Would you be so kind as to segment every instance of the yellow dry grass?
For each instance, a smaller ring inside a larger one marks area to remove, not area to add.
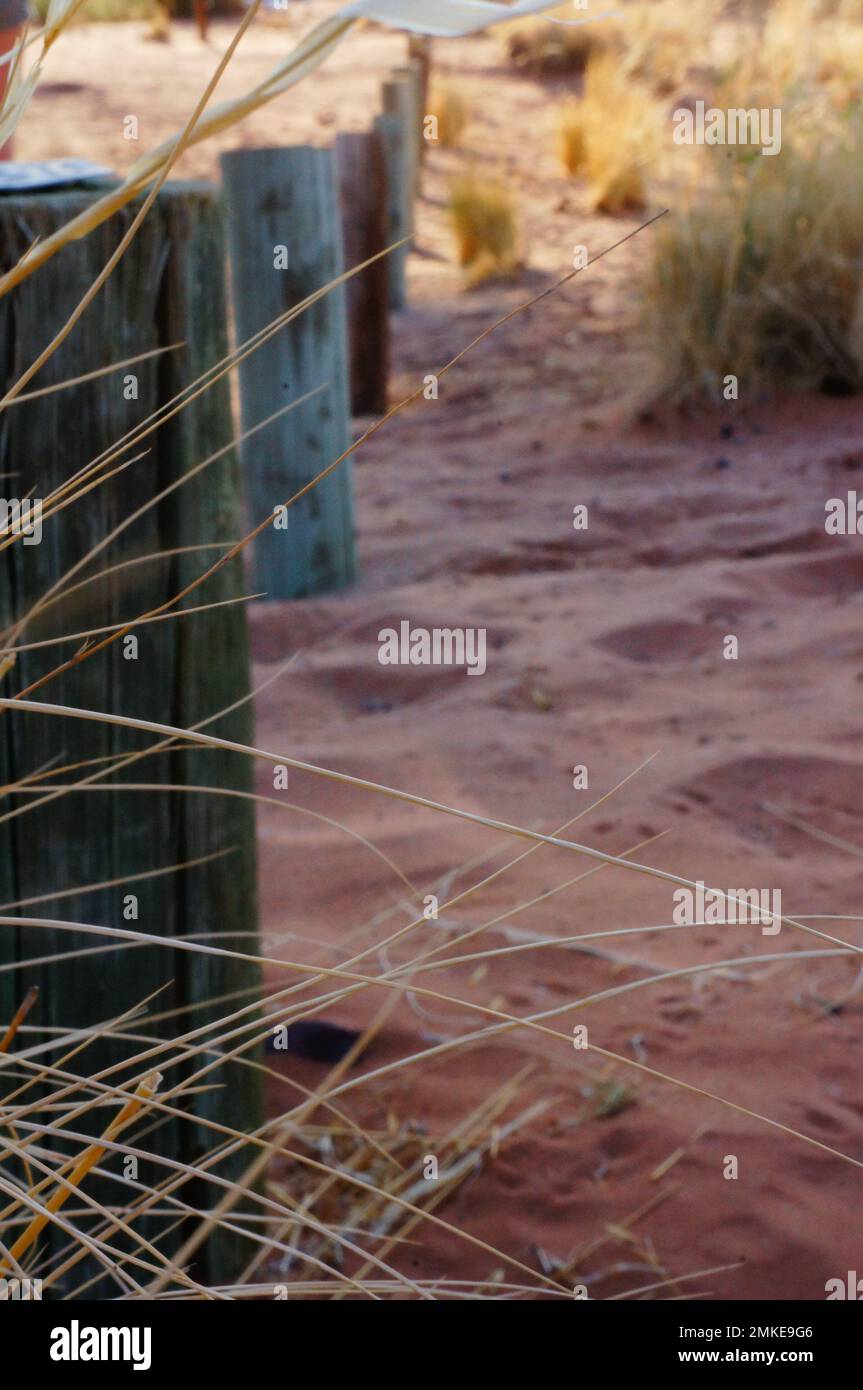
[[[725,379],[737,376],[750,400],[759,392],[827,388],[843,390],[863,388],[863,130],[857,97],[863,82],[863,36],[843,6],[819,0],[774,0],[711,95],[716,108],[777,111],[782,120],[780,153],[765,157],[758,146],[704,146],[678,150],[666,162],[675,178],[675,210],[656,238],[641,296],[655,374],[647,394],[675,401],[703,398],[721,400]]]
[[[509,188],[499,180],[467,173],[454,178],[450,187],[449,205],[459,264],[468,270],[468,284],[474,285],[490,277],[511,275],[518,261],[518,227],[515,200]]]
[[[734,161],[700,159],[689,198],[659,230],[642,290],[643,310],[656,371],[655,394],[674,400],[703,397],[721,400],[723,383],[729,374],[738,377],[749,400],[764,390],[862,389],[863,377],[863,125],[859,123],[825,139],[822,128],[792,146],[786,135],[780,159],[742,153]]]
[[[427,118],[432,117],[434,121],[432,139],[432,143],[438,143],[444,148],[452,148],[458,145],[471,116],[470,104],[462,92],[454,84],[435,81],[432,85],[429,99]]]
[[[564,168],[570,175],[578,175],[584,167],[587,155],[587,129],[583,104],[571,97],[563,106],[559,114],[557,132],[559,157]]]
[[[589,184],[591,205],[595,210],[615,214],[642,210],[648,203],[648,181],[658,155],[659,111],[649,92],[634,81],[623,76],[614,54],[603,54],[590,59],[585,78],[584,94],[581,100],[568,102],[562,112],[558,128],[559,154],[568,173],[583,173]]]

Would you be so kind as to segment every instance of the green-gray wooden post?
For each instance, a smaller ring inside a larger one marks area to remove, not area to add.
[[[110,764],[87,762],[153,746],[159,739],[100,723],[8,711],[0,714],[0,784],[50,767],[77,766],[57,779],[64,784],[89,776],[115,786],[69,792],[40,807],[34,795],[3,794],[0,834],[0,903],[48,895],[20,913],[153,933],[169,940],[193,935],[254,952],[257,921],[254,825],[250,768],[245,759],[216,750],[194,753],[173,750],[143,759],[111,778]],[[154,348],[181,343],[178,349],[32,401],[12,405],[0,416],[0,463],[5,493],[46,495],[227,353],[224,233],[216,190],[201,184],[167,184],[120,263],[79,323],[35,379],[35,387],[49,386]],[[150,1022],[146,1015],[125,1025],[128,1032],[172,1039],[228,1010],[207,1001],[228,995],[234,1008],[258,997],[259,972],[250,964],[147,946],[119,949],[66,930],[0,926],[0,976],[0,1031],[32,984],[41,994],[15,1047],[45,1040],[39,1029],[81,1029],[103,1024],[160,990],[147,1008],[153,1015],[180,1009],[178,1016]],[[242,700],[250,690],[245,607],[236,605],[144,626],[40,687],[37,699],[188,727]],[[75,577],[76,588],[21,633],[24,642],[121,622],[161,605],[201,572],[242,533],[239,469],[232,450],[133,523],[120,539]],[[114,526],[234,436],[228,385],[224,379],[128,453],[144,455],[44,523],[39,544],[17,543],[0,552],[0,622],[19,618]],[[139,204],[134,204],[62,251],[0,301],[0,390],[10,386],[69,316],[126,231]],[[36,238],[45,238],[93,201],[94,192],[78,190],[0,196],[0,268],[7,270]],[[256,1071],[233,1061],[208,1074],[206,1092],[173,1102],[188,1112],[249,1133],[262,1122],[261,1088]],[[192,1122],[151,1115],[128,1131],[129,1143],[192,1165],[220,1136]],[[234,1279],[248,1259],[252,1247],[231,1232],[216,1231],[196,1257],[195,1276],[205,1283]],[[67,658],[78,644],[59,643],[21,653],[0,688],[11,697]],[[123,1154],[108,1153],[101,1164],[114,1177],[87,1176],[82,1191],[127,1210],[140,1192],[123,1181]],[[97,1038],[67,1066],[85,1076],[134,1056],[145,1044]],[[241,561],[232,561],[183,601],[180,608],[234,598],[248,592]],[[97,1275],[86,1297],[115,1297],[120,1287],[89,1255],[63,1277],[53,1295],[66,1296]],[[189,1229],[164,1234],[177,1216],[148,1216],[133,1226],[170,1256]],[[245,743],[253,737],[248,702],[217,722],[215,733]],[[123,790],[124,781],[216,787],[237,795]],[[177,1197],[199,1208],[213,1205],[215,1192],[201,1177],[180,1188]],[[112,1101],[75,1121],[78,1130],[100,1133],[117,1113]],[[140,1181],[155,1185],[173,1173],[155,1162],[138,1161]],[[52,1226],[39,1240],[48,1257],[67,1246],[69,1238]],[[248,1151],[216,1166],[220,1177],[237,1177],[248,1162]],[[103,945],[96,955],[39,964],[35,958]],[[170,1049],[160,1060],[168,1089],[189,1069],[172,1066]],[[194,868],[146,877],[185,861],[219,854]],[[52,1138],[50,1146],[80,1153],[80,1143]],[[158,555],[189,545],[205,548],[183,555]],[[98,891],[85,886],[117,879],[128,881]],[[122,1234],[108,1239],[120,1249],[132,1248]],[[120,1084],[133,1075],[126,1067],[112,1078]]]
[[[422,73],[420,63],[415,59],[406,64],[393,70],[391,80],[407,90],[400,98],[390,91],[390,82],[383,83],[383,110],[403,111],[411,134],[412,152],[412,195],[414,202],[419,197],[421,189],[421,146],[423,142],[423,116]]]
[[[346,268],[351,268],[377,255],[378,259],[347,282],[348,328],[352,407],[354,414],[381,413],[386,410],[389,367],[389,281],[386,257],[379,254],[386,249],[386,210],[387,184],[381,139],[376,131],[338,134],[335,145]]]
[[[404,115],[386,112],[375,118],[374,127],[381,140],[386,171],[386,246],[393,246],[410,235],[412,229],[413,203],[411,189],[411,155]],[[406,274],[410,243],[405,243],[389,253],[386,258],[389,287],[390,308],[403,309],[407,303]]]
[[[223,187],[228,219],[235,332],[239,344],[338,277],[344,266],[333,151],[306,146],[233,151],[222,156]],[[343,285],[331,290],[281,329],[260,352],[247,359],[238,372],[243,430],[253,427],[291,401],[313,391],[318,393],[253,436],[241,449],[252,517],[257,521],[289,501],[346,450],[350,443],[350,406],[347,361],[346,295]],[[351,465],[347,459],[285,512],[279,512],[254,545],[255,585],[271,599],[288,599],[338,590],[355,579],[355,561]]]
[[[389,150],[387,157],[390,165],[395,164],[397,168],[395,187],[398,191],[400,205],[397,212],[397,225],[401,236],[413,236],[415,229],[415,205],[419,192],[419,147],[421,138],[420,77],[418,66],[413,64],[394,71],[392,77],[382,84],[382,103],[385,116],[397,118],[403,127],[401,134],[402,150]],[[399,299],[399,284],[393,286],[394,294],[393,307],[404,307],[406,290]],[[406,278],[406,257],[412,247],[408,243],[402,261],[402,275]],[[392,141],[393,137],[382,129],[385,139]]]

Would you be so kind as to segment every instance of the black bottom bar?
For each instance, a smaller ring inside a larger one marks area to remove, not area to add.
[[[223,1386],[236,1376],[290,1376],[307,1346],[330,1382],[341,1368],[354,1373],[360,1363],[387,1365],[386,1338],[412,1335],[426,1384],[435,1371],[451,1376],[473,1351],[487,1381],[490,1369],[513,1374],[512,1354],[549,1368],[553,1353],[557,1364],[606,1369],[610,1374],[678,1371],[697,1374],[701,1367],[759,1366],[765,1373],[795,1367],[816,1372],[822,1385],[847,1375],[859,1348],[860,1312],[839,1303],[679,1301],[632,1302],[584,1301],[519,1304],[484,1313],[461,1304],[443,1313],[402,1304],[387,1315],[379,1309],[360,1312],[350,1300],[326,1309],[327,1301],[286,1298],[202,1304],[175,1301],[75,1303],[0,1300],[0,1336],[8,1354],[15,1347],[26,1348],[26,1365],[41,1380],[64,1382],[83,1374],[99,1379],[137,1372],[136,1380],[194,1370],[196,1386]],[[440,1317],[457,1316],[458,1324],[440,1324]]]

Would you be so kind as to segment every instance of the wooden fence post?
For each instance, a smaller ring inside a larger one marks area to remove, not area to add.
[[[100,723],[9,711],[0,714],[3,785],[50,766],[74,765],[58,782],[93,778],[103,786],[69,792],[40,807],[38,795],[5,794],[0,845],[0,901],[40,900],[18,912],[175,937],[216,933],[216,943],[256,951],[257,905],[251,771],[247,760],[215,750],[188,754],[173,748],[113,773],[111,764],[89,762],[152,747],[159,739]],[[119,265],[75,329],[39,373],[35,385],[47,386],[143,352],[181,342],[181,348],[7,410],[0,421],[0,471],[7,474],[4,490],[44,497],[227,352],[223,229],[216,191],[204,185],[167,184]],[[170,1039],[217,1017],[229,1006],[206,1004],[218,995],[253,1004],[259,988],[258,970],[250,964],[147,946],[113,946],[67,930],[0,927],[0,960],[17,968],[0,974],[0,1023],[6,1023],[29,985],[41,989],[26,1042],[41,1041],[38,1028],[79,1029],[106,1023],[161,989],[147,1010],[154,1015],[181,1009],[176,1018],[128,1023],[128,1032]],[[24,642],[128,620],[164,602],[210,565],[242,531],[238,467],[231,450],[132,524],[119,542],[74,577],[75,588],[25,627]],[[146,624],[43,686],[40,700],[189,726],[243,699],[250,689],[245,609],[237,603],[201,614]],[[116,525],[234,436],[228,387],[223,379],[127,454],[128,468],[44,522],[39,544],[16,543],[0,552],[2,622],[21,617]],[[0,301],[0,385],[5,391],[62,325],[128,228],[138,204],[133,204],[60,254]],[[87,206],[94,194],[69,190],[0,197],[0,267],[9,269],[35,237],[46,237]],[[250,1133],[262,1121],[261,1089],[256,1071],[233,1061],[208,1074],[206,1092],[173,1102],[186,1111]],[[129,1143],[192,1165],[219,1137],[190,1121],[155,1116],[129,1130]],[[202,1282],[231,1280],[248,1260],[248,1244],[218,1229],[198,1254],[194,1273]],[[21,691],[81,645],[75,641],[22,652],[1,685],[5,696]],[[104,1037],[93,1040],[69,1068],[87,1076],[135,1055],[145,1044]],[[122,1153],[108,1153],[101,1166],[116,1177],[86,1179],[86,1194],[128,1210],[139,1192],[125,1183]],[[240,561],[233,561],[186,598],[179,608],[237,598],[247,590]],[[88,1255],[59,1282],[62,1297],[97,1276],[86,1297],[115,1297],[121,1285]],[[180,1213],[143,1218],[133,1226],[169,1255],[188,1234],[188,1227],[165,1234]],[[243,704],[217,723],[219,735],[249,743],[251,710]],[[74,1128],[100,1133],[117,1111],[111,1101],[76,1120]],[[197,1178],[176,1193],[193,1206],[212,1206],[214,1190]],[[156,1185],[176,1172],[141,1159],[140,1180]],[[249,1160],[242,1150],[213,1170],[222,1177],[237,1177]],[[175,1086],[190,1067],[171,1065],[171,1048],[159,1060],[168,1085]],[[54,1226],[41,1239],[43,1253],[56,1254],[70,1239]],[[35,958],[96,946],[99,953],[42,965]],[[211,796],[166,789],[196,783],[230,793]],[[165,791],[122,790],[125,781],[158,784]],[[206,856],[208,861],[179,871],[158,872]],[[109,1242],[124,1250],[134,1248],[116,1232]],[[111,1078],[120,1085],[132,1075],[125,1066]],[[56,1146],[80,1153],[80,1143],[56,1140]],[[96,1229],[96,1215],[79,1219],[83,1229]],[[120,884],[99,890],[86,886],[117,879]]]
[[[404,84],[408,90],[408,118],[413,140],[413,196],[414,202],[421,194],[421,172],[424,122],[423,70],[420,61],[414,58],[407,64],[393,70],[392,76],[395,81]]]
[[[419,156],[421,163],[425,160],[428,142],[424,139],[424,126],[425,118],[429,113],[428,107],[432,56],[431,39],[424,35],[410,35],[408,45],[409,60],[416,64],[419,76],[420,118],[420,135]]]
[[[378,127],[386,143],[386,156],[390,179],[391,198],[390,207],[391,229],[399,235],[391,235],[390,242],[405,236],[413,236],[415,229],[415,203],[419,193],[420,103],[418,69],[411,66],[396,70],[391,78],[382,84],[383,119],[378,117]],[[391,306],[402,309],[406,302],[406,279],[407,259],[411,246],[406,244],[391,273]],[[393,121],[398,121],[401,128],[397,135]]]
[[[405,119],[403,115],[387,112],[375,117],[374,127],[381,141],[386,174],[387,206],[385,245],[391,246],[409,236],[412,229],[411,156]],[[406,304],[406,269],[410,246],[404,243],[386,257],[389,288],[389,301],[391,309],[403,309]]]
[[[339,134],[334,145],[340,195],[345,264],[349,269],[386,249],[387,199],[387,181],[381,137],[374,132]],[[381,413],[386,410],[389,363],[389,278],[386,257],[381,258],[347,283],[348,331],[352,411],[356,414]]]
[[[311,294],[322,289],[343,272],[343,251],[333,152],[308,146],[234,151],[221,156],[229,232],[234,313],[238,343],[244,341]],[[317,395],[256,434],[241,450],[253,515],[258,520],[294,496],[346,450],[350,442],[350,408],[347,369],[346,295],[343,285],[329,291],[287,325],[239,369],[243,429],[251,428],[291,401],[315,390]],[[351,466],[347,459],[272,524],[255,542],[255,583],[270,599],[288,599],[340,589],[355,579]]]

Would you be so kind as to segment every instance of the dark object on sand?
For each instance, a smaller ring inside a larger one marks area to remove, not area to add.
[[[209,12],[209,5],[208,0],[193,0],[193,7],[194,15],[199,37],[202,42],[206,42],[208,38]]]
[[[332,1065],[342,1060],[361,1036],[359,1032],[322,1021],[307,1020],[288,1024],[288,1054],[313,1061]],[[274,1040],[271,1035],[267,1042],[267,1051],[275,1051]]]

